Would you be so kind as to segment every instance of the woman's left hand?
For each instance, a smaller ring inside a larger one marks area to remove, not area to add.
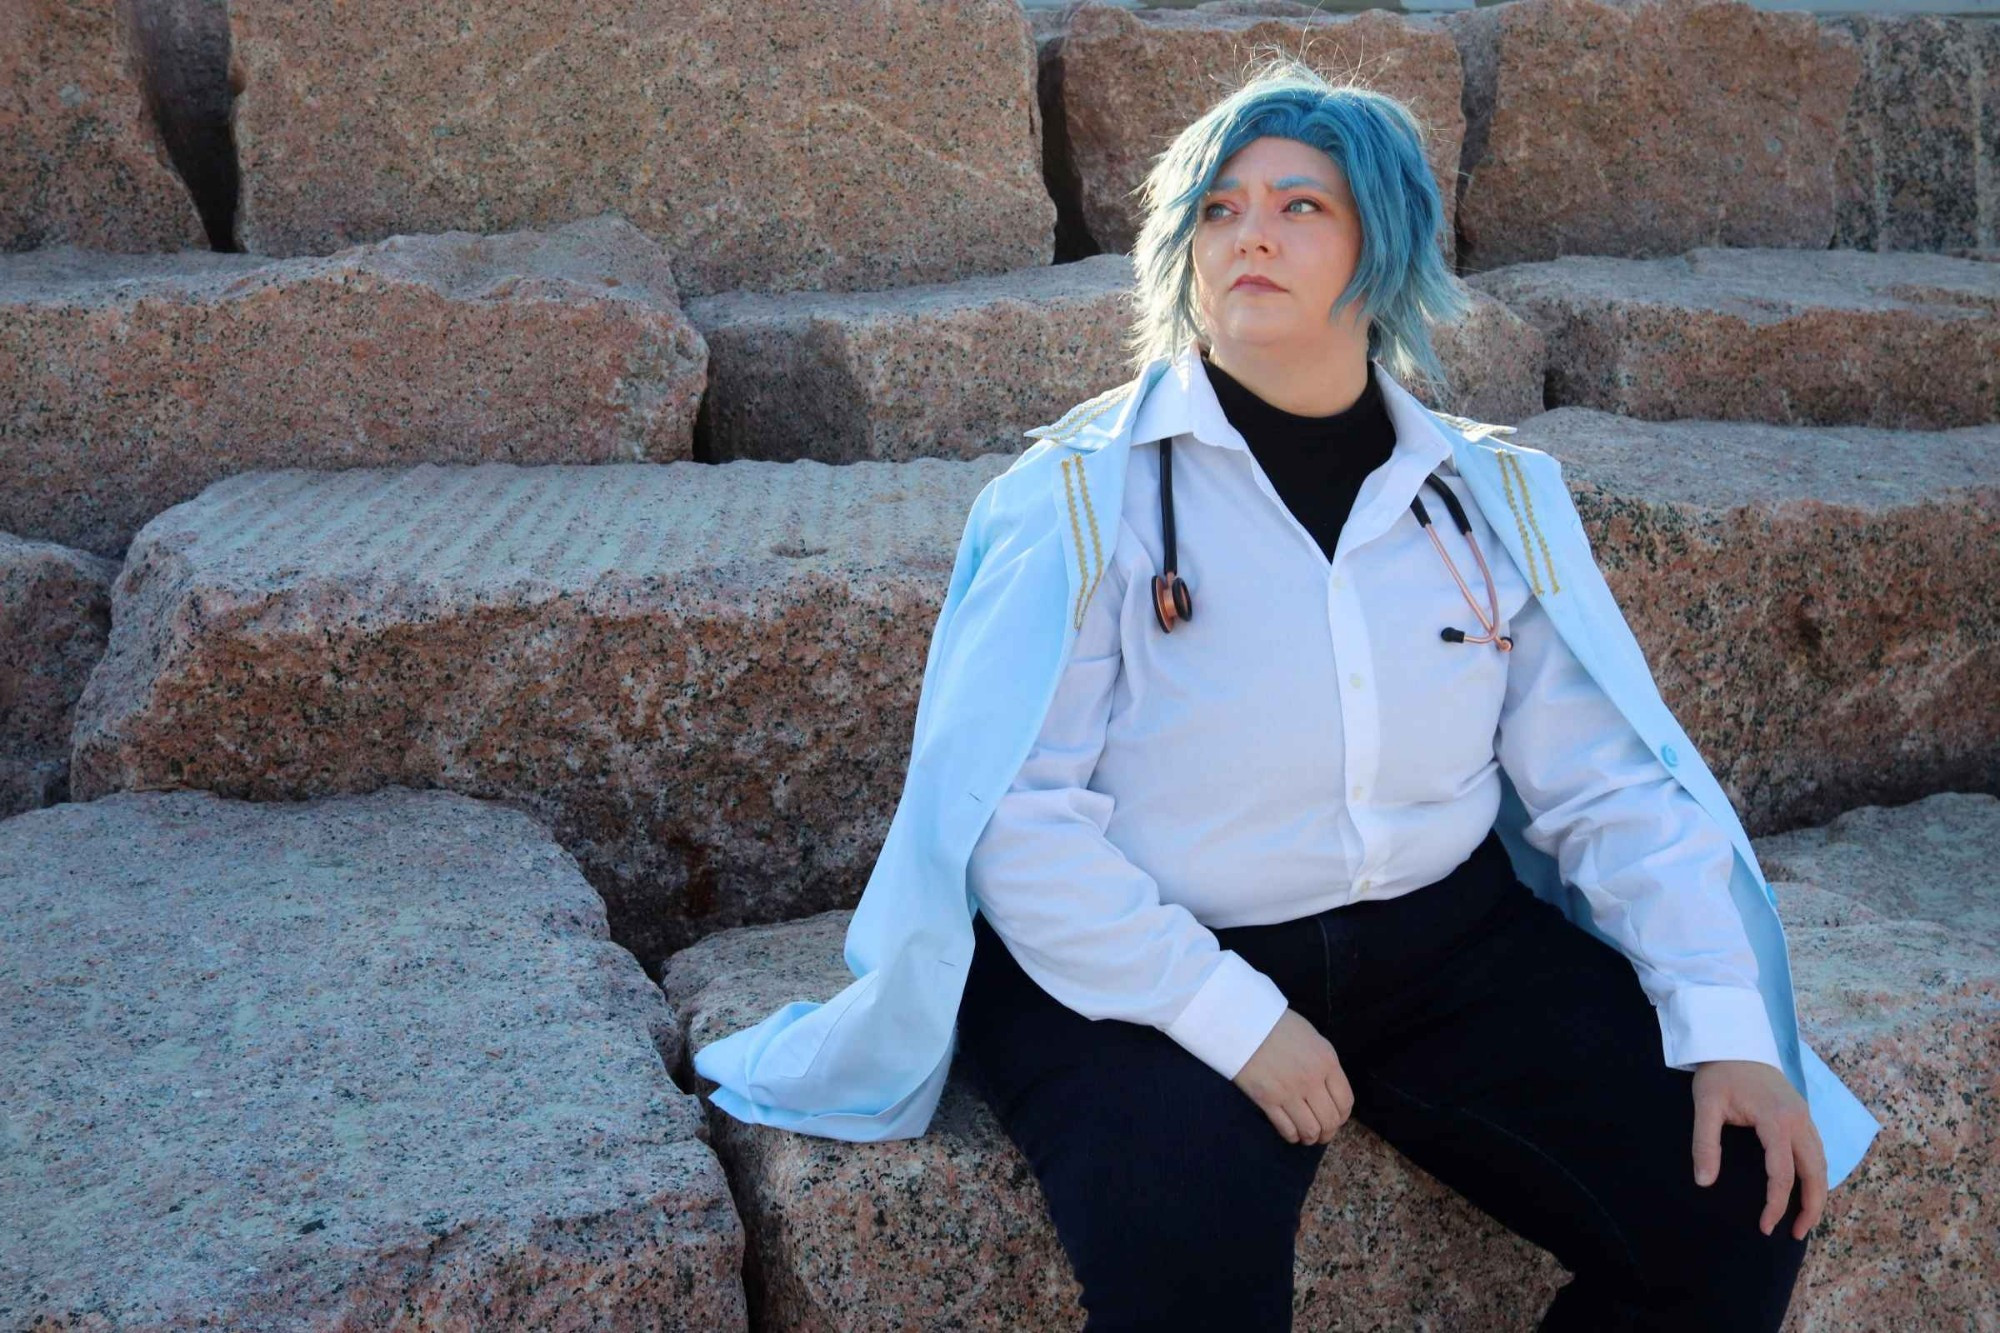
[[[1828,1191],[1824,1147],[1804,1100],[1779,1068],[1758,1061],[1720,1060],[1697,1064],[1693,1077],[1694,1117],[1693,1154],[1696,1184],[1706,1186],[1717,1178],[1721,1162],[1720,1130],[1724,1123],[1753,1126],[1764,1147],[1768,1183],[1766,1207],[1757,1225],[1768,1236],[1787,1208],[1796,1176],[1801,1186],[1801,1206],[1791,1234],[1801,1240],[1820,1218]]]

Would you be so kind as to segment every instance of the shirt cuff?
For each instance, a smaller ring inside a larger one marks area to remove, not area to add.
[[[1687,985],[1674,990],[1657,1010],[1666,1064],[1675,1069],[1691,1071],[1702,1062],[1726,1059],[1758,1061],[1783,1070],[1766,1008],[1759,990],[1725,985]]]
[[[1217,967],[1176,1019],[1164,1028],[1165,1033],[1227,1079],[1233,1079],[1274,1028],[1289,1006],[1289,1000],[1271,979],[1231,950],[1223,950]]]

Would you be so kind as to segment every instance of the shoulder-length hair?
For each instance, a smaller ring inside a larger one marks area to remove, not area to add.
[[[1329,312],[1332,319],[1356,300],[1369,315],[1368,356],[1379,359],[1399,382],[1418,377],[1442,391],[1448,380],[1431,344],[1429,325],[1461,320],[1471,303],[1445,263],[1438,237],[1446,220],[1440,193],[1423,152],[1425,132],[1408,108],[1394,97],[1359,86],[1336,87],[1296,57],[1272,58],[1243,85],[1189,124],[1156,160],[1141,188],[1145,215],[1134,249],[1136,315],[1127,342],[1136,370],[1159,356],[1175,356],[1191,337],[1207,341],[1195,303],[1192,243],[1200,202],[1225,160],[1263,135],[1299,140],[1326,153],[1342,170],[1360,214],[1362,242],[1354,275]]]

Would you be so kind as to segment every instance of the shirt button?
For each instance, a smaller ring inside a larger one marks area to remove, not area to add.
[[[1362,688],[1364,684],[1364,680],[1362,675],[1358,673],[1352,673],[1349,678],[1349,682],[1352,687],[1358,689]]]
[[[1331,577],[1331,586],[1336,589],[1341,589],[1345,587],[1345,577],[1337,573]]]
[[[1352,788],[1353,797],[1358,800],[1363,797],[1366,787],[1362,784],[1357,784]]]
[[[1665,764],[1670,768],[1676,766],[1678,757],[1676,750],[1671,744],[1662,745],[1661,756]]]
[[[1364,895],[1371,889],[1372,881],[1368,879],[1362,879],[1355,884],[1355,891],[1357,895]]]

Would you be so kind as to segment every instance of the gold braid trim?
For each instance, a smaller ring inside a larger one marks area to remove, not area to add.
[[[1080,459],[1066,457],[1059,461],[1063,474],[1078,561],[1080,586],[1077,606],[1073,618],[1073,625],[1080,630],[1086,606],[1103,574],[1103,562],[1100,539],[1093,509],[1089,500],[1083,465]],[[1082,530],[1078,517],[1076,489],[1072,485],[1070,466],[1076,464],[1075,484],[1083,490],[1083,503],[1090,527],[1092,550],[1096,563],[1096,577],[1092,577],[1085,563]]]
[[[1524,554],[1527,559],[1529,578],[1532,590],[1537,597],[1543,595],[1543,590],[1536,572],[1533,551],[1529,544],[1528,531],[1516,499],[1512,477],[1507,465],[1508,457],[1504,452],[1495,451],[1496,463],[1502,476],[1503,485],[1508,506],[1516,521]],[[1522,487],[1525,493],[1525,480]]]
[[[1549,575],[1552,593],[1560,593],[1560,587],[1548,546],[1537,522],[1532,505],[1532,498],[1525,474],[1518,457],[1508,456],[1520,481],[1523,504],[1526,511],[1528,525],[1533,532]]]
[[[1108,391],[1097,400],[1083,402],[1051,426],[1030,433],[1059,442],[1065,442],[1120,401],[1133,386],[1127,383]]]

